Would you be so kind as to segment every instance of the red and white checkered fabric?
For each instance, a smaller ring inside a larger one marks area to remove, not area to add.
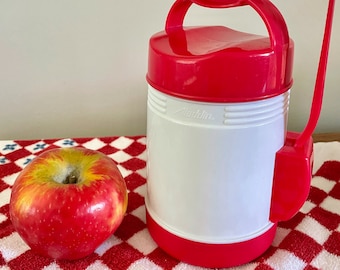
[[[145,136],[131,137],[89,138],[75,139],[15,141],[0,141],[0,270],[15,269],[21,270],[84,269],[90,270],[125,269],[135,270],[140,269],[150,270],[167,269],[181,270],[188,269],[203,269],[182,263],[164,253],[151,238],[145,225],[145,215],[144,198],[146,187],[146,155]],[[18,174],[26,164],[43,150],[59,147],[69,147],[80,146],[101,151],[113,159],[117,164],[126,181],[129,192],[129,202],[126,216],[118,230],[91,255],[78,261],[57,261],[35,255],[14,230],[11,224],[8,213],[11,188]],[[297,215],[288,222],[279,223],[277,234],[272,245],[266,253],[256,260],[246,265],[235,268],[244,270],[263,269],[285,270],[340,269],[340,143],[315,143],[315,157],[313,177],[311,191],[308,200]]]

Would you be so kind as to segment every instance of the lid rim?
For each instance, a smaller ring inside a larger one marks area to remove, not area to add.
[[[156,90],[165,94],[178,98],[193,101],[199,102],[218,103],[230,103],[249,102],[272,98],[273,97],[278,96],[292,89],[293,84],[293,80],[288,84],[286,86],[275,92],[261,96],[245,97],[212,97],[198,96],[186,95],[182,93],[171,91],[163,87],[161,87],[155,83],[147,76],[146,75],[146,80],[149,85],[150,86]]]

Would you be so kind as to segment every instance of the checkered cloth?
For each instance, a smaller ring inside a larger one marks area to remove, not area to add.
[[[94,270],[121,269],[143,269],[147,270],[170,269],[203,269],[180,262],[164,253],[151,238],[146,227],[144,201],[146,178],[146,137],[131,137],[90,138],[74,139],[48,140],[14,141],[0,141],[0,270],[15,269],[25,270],[80,269]],[[35,255],[14,230],[11,224],[8,213],[11,188],[18,174],[27,163],[42,151],[50,148],[80,146],[100,151],[106,154],[116,162],[126,181],[129,192],[129,203],[126,216],[118,230],[108,239],[91,255],[83,259],[71,262],[65,261],[57,261]],[[287,270],[340,269],[340,143],[336,142],[315,144],[315,158],[312,185],[310,195],[300,212],[288,222],[279,223],[275,239],[268,251],[255,261],[234,269],[282,269]]]

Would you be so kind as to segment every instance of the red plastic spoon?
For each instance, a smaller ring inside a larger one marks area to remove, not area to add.
[[[280,221],[287,220],[294,216],[302,206],[306,200],[309,192],[312,174],[313,156],[313,145],[312,134],[317,124],[321,111],[325,80],[332,25],[334,12],[335,0],[330,0],[329,3],[323,40],[318,70],[316,80],[309,121],[302,133],[288,132],[285,144],[276,154],[270,215],[270,219],[273,223]]]

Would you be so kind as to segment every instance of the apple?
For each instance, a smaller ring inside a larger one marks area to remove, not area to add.
[[[21,172],[13,184],[9,208],[10,218],[14,227],[17,232],[33,251],[41,255],[50,257],[54,259],[62,259],[73,260],[82,258],[90,254],[112,234],[122,222],[127,206],[127,190],[125,182],[114,161],[100,152],[78,147],[70,148],[57,148],[43,152],[30,162]]]

